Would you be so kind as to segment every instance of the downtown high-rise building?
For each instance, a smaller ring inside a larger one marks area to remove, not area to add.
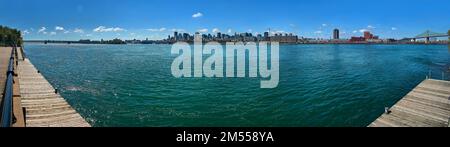
[[[339,28],[338,30],[337,28],[333,30],[333,39],[339,39],[340,38],[339,33]]]

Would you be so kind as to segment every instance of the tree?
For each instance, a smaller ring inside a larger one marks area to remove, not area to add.
[[[2,26],[0,24],[0,46],[10,46],[14,44],[19,45],[17,46],[22,46],[23,40],[20,31],[16,29],[12,29],[8,27]]]

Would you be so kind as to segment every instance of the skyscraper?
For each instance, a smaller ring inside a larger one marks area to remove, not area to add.
[[[218,32],[216,37],[220,39],[222,38],[222,36],[220,32]]]
[[[269,32],[264,32],[264,39],[262,40],[268,41],[269,39]]]
[[[178,32],[175,31],[174,34],[174,38],[176,42],[178,39],[177,40],[178,36]]]
[[[338,30],[337,28],[333,30],[333,39],[339,39],[339,28]]]

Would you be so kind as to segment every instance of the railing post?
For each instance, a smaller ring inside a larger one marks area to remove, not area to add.
[[[431,70],[429,70],[428,78],[431,79]]]
[[[442,74],[442,80],[446,80],[443,78],[445,78],[444,73],[443,71]]]

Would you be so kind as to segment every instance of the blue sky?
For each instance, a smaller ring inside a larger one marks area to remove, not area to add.
[[[299,0],[120,0],[0,0],[0,24],[20,29],[24,35],[25,39],[43,39],[66,40],[91,39],[110,39],[115,38],[130,39],[134,38],[141,39],[158,39],[165,38],[175,30],[192,33],[199,31],[207,33],[211,33],[219,31],[224,33],[245,32],[262,33],[270,28],[272,32],[291,32],[300,36],[315,38],[331,38],[332,29],[337,28],[341,29],[341,36],[345,38],[352,36],[361,36],[363,30],[369,30],[383,38],[396,38],[411,37],[421,33],[428,29],[437,32],[446,32],[450,27],[450,0],[444,0],[373,0],[369,1],[359,0],[311,0],[307,1]]]

